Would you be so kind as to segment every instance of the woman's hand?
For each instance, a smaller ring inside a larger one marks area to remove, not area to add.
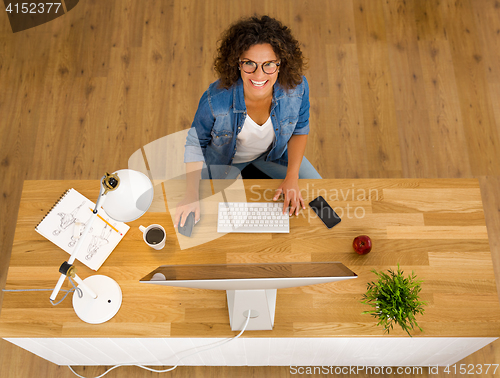
[[[284,196],[283,214],[285,214],[287,208],[290,207],[289,214],[291,217],[295,211],[295,215],[298,215],[301,206],[305,210],[305,203],[302,197],[299,187],[298,182],[298,178],[294,179],[287,176],[283,181],[276,191],[272,201],[277,201],[280,195],[283,194]]]
[[[187,196],[177,204],[177,205],[174,223],[174,227],[177,228],[180,219],[182,228],[189,214],[192,212],[195,214],[195,225],[200,219],[200,208],[199,199],[196,197]]]

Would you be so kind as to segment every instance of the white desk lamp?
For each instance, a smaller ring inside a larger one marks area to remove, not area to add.
[[[111,278],[101,275],[95,275],[82,280],[76,274],[76,270],[73,263],[98,213],[98,209],[102,206],[109,217],[117,221],[124,222],[132,221],[143,215],[151,205],[154,193],[153,186],[148,177],[142,173],[133,170],[123,169],[110,174],[106,173],[102,178],[100,193],[94,210],[68,261],[63,263],[59,269],[61,275],[50,297],[54,301],[66,277],[70,276],[78,283],[83,292],[83,296],[79,297],[76,292],[73,296],[73,308],[80,319],[88,323],[95,324],[103,323],[111,319],[118,311],[121,305],[122,297],[120,286]]]

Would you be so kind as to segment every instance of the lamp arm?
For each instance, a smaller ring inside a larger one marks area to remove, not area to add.
[[[54,301],[62,286],[65,280],[66,276],[67,275],[61,274],[57,283],[50,297],[50,300]]]
[[[106,188],[103,187],[102,181],[101,182],[100,192],[94,209],[93,212],[95,214],[97,213],[99,208],[102,207],[103,203],[105,202],[106,196],[105,197],[106,192]],[[106,176],[107,175],[103,176],[102,180],[106,177]]]
[[[78,283],[80,288],[85,292],[90,295],[93,299],[96,299],[97,298],[97,294],[89,287],[84,282],[75,272],[74,275],[72,278]]]
[[[100,208],[104,202],[107,197],[103,195],[104,189],[101,185],[101,190],[95,207],[87,225],[86,226],[75,247],[67,263],[70,265],[72,265],[82,245],[84,240],[87,236],[96,218],[97,218],[98,208]],[[50,297],[51,301],[55,300],[56,297],[61,288],[64,281],[67,276],[63,273],[60,277]],[[98,297],[87,285],[83,285],[82,289],[94,298]]]
[[[96,218],[97,218],[97,214],[98,210],[102,205],[106,199],[106,196],[103,196],[102,194],[104,190],[101,187],[101,192],[99,193],[99,197],[96,202],[95,209],[93,210],[88,223],[78,241],[73,252],[69,258],[68,264],[73,264],[84,240],[86,239],[89,232],[93,225]]]

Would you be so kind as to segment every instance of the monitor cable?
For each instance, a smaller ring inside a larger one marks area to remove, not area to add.
[[[124,364],[116,365],[109,369],[105,373],[93,378],[100,378],[104,376],[111,371],[119,367],[124,366],[136,366],[149,371],[159,373],[163,373],[171,371],[177,368],[180,362],[184,359],[193,355],[219,347],[240,337],[245,331],[251,317],[251,310],[248,310],[247,318],[241,331],[238,335],[232,338],[227,339],[218,341],[214,343],[205,345],[205,347],[215,344],[217,344],[209,348],[200,350],[182,357],[178,360],[176,365],[171,368],[163,370],[158,370],[146,367],[146,366],[134,364]],[[69,279],[73,287],[72,289],[68,290],[60,290],[66,293],[61,300],[55,303],[51,300],[49,301],[55,306],[61,303],[67,296],[69,294],[76,291],[77,295],[81,298],[83,294],[80,288],[76,287],[76,286],[70,276]],[[52,291],[52,289],[3,289],[4,292],[9,292]],[[80,375],[73,370],[71,366],[68,365],[68,367],[74,374],[80,378],[87,378]],[[185,352],[194,348],[183,351]]]
[[[78,287],[77,288],[75,284],[71,277],[68,276],[69,279],[73,287],[72,289],[68,290],[59,290],[66,293],[63,297],[62,299],[55,303],[50,299],[51,305],[56,306],[62,302],[68,295],[69,294],[73,292],[76,292],[79,297],[82,298],[83,294],[82,290]],[[1,291],[6,292],[33,292],[48,291],[52,292],[54,290],[52,289],[4,289]]]
[[[247,318],[243,327],[240,333],[236,336],[232,338],[227,339],[218,341],[214,343],[205,345],[204,347],[211,346],[209,345],[218,344],[208,348],[197,351],[182,357],[178,360],[176,365],[171,368],[163,370],[158,370],[147,367],[143,365],[131,364],[124,364],[116,365],[106,371],[102,374],[93,378],[101,378],[111,371],[119,367],[126,366],[134,366],[139,367],[146,370],[157,373],[164,373],[169,372],[177,368],[182,360],[186,358],[197,354],[206,351],[219,347],[225,344],[235,340],[241,336],[247,328],[251,315],[251,310],[248,310]],[[87,378],[82,376],[75,372],[71,366],[67,366],[77,377],[82,378]],[[183,351],[184,352],[193,349],[193,348]]]

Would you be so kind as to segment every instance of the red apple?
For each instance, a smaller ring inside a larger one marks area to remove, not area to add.
[[[353,241],[353,247],[356,252],[360,255],[364,255],[370,252],[372,248],[372,242],[369,236],[365,235],[363,235],[356,237]]]

